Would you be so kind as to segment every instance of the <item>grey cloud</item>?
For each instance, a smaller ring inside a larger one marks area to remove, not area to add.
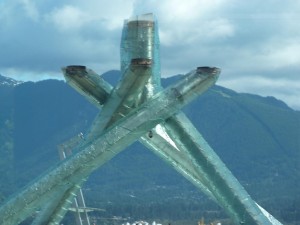
[[[135,14],[154,12],[159,22],[161,38],[161,49],[162,75],[167,76],[186,72],[199,65],[217,66],[222,68],[220,83],[243,92],[250,92],[281,96],[286,102],[300,94],[292,83],[300,83],[300,31],[298,27],[300,3],[290,0],[283,2],[278,0],[254,1],[244,2],[236,0],[202,1],[191,0],[187,3],[179,0],[169,1],[164,1],[159,4],[155,1],[133,1],[109,0],[101,1],[91,0],[83,2],[78,0],[66,0],[55,2],[49,0],[41,1],[26,0],[22,1],[13,1],[0,3],[0,30],[1,34],[0,38],[1,52],[0,73],[5,75],[18,76],[22,79],[44,79],[44,73],[60,78],[59,71],[60,66],[72,64],[84,64],[101,73],[107,70],[119,68],[119,46],[121,34],[121,27],[124,19]],[[272,79],[279,80],[283,78],[292,82],[286,84],[286,89],[294,91],[283,93],[285,89],[271,84],[267,94],[258,89],[265,90],[264,84],[256,83],[250,86],[244,85],[244,77],[249,78],[253,76],[268,79],[271,83]]]
[[[27,12],[20,7],[15,7],[11,14],[17,15],[14,19],[8,18],[6,24],[2,24],[1,29],[5,35],[0,35],[0,41],[2,48],[0,55],[1,60],[0,67],[2,71],[20,71],[24,70],[26,74],[30,74],[25,71],[31,71],[32,76],[40,76],[40,74],[57,72],[61,66],[71,64],[92,64],[98,61],[99,63],[113,65],[109,62],[113,60],[118,59],[119,49],[115,43],[119,38],[115,30],[109,30],[101,20],[92,21],[76,30],[60,30],[49,20],[52,10],[39,15],[40,20],[38,21],[27,15]]]
[[[231,79],[220,79],[218,83],[222,85],[237,91],[240,92],[257,94],[263,96],[273,96],[280,100],[284,100],[287,105],[295,109],[300,109],[300,104],[299,100],[300,92],[300,87],[297,82],[292,81],[284,77],[273,78],[271,75],[268,79],[260,76],[244,76],[246,75]]]

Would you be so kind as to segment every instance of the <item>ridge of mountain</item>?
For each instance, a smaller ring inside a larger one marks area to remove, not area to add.
[[[300,130],[300,112],[290,108],[283,102],[272,97],[265,97],[249,94],[242,94],[220,86],[214,86],[196,100],[183,109],[186,114],[224,162],[256,201],[277,217],[286,222],[300,221],[300,180],[300,142],[299,138]],[[16,86],[0,86],[0,155],[0,183],[4,184],[0,190],[0,200],[22,186],[58,161],[57,145],[81,132],[86,133],[98,110],[64,82],[56,80],[46,80],[38,82],[25,82]],[[142,145],[135,143],[97,171],[91,176],[84,188],[87,202],[90,206],[106,208],[108,212],[116,215],[131,212],[130,217],[140,209],[145,216],[155,216],[163,212],[165,217],[193,218],[203,211],[221,211],[215,205],[172,169],[166,165],[151,152],[146,150]],[[109,82],[114,86],[121,75],[119,71],[110,71],[102,75]],[[182,77],[176,76],[161,80],[163,86],[167,86]],[[216,216],[221,217],[225,215],[220,213]],[[182,212],[178,213],[178,206]]]
[[[14,79],[8,77],[2,76],[0,73],[0,86],[5,86],[3,85],[8,86],[15,86],[20,84],[24,82],[20,81],[18,81]]]

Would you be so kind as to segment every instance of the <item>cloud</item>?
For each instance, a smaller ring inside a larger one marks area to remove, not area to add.
[[[300,92],[300,87],[299,83],[295,82],[292,80],[288,79],[283,76],[280,78],[265,77],[255,76],[241,76],[238,78],[221,80],[219,83],[221,85],[230,88],[239,92],[249,93],[253,93],[264,96],[272,96],[282,100],[284,99],[287,104],[291,107],[298,109],[300,109],[300,104],[299,100]]]
[[[149,1],[145,2],[141,1],[136,1],[134,12],[137,14],[150,12],[154,10],[156,16],[159,21],[160,28],[161,44],[168,46],[172,45],[191,44],[198,41],[202,41],[217,38],[221,38],[224,36],[231,36],[234,31],[230,23],[226,18],[216,17],[211,15],[217,15],[219,10],[225,5],[225,1],[220,0],[204,1],[191,0],[188,4],[186,2],[177,0],[172,1],[162,1],[157,8],[157,1]]]
[[[77,7],[69,5],[67,5],[63,7],[58,9],[54,9],[47,17],[50,22],[53,22],[56,27],[61,30],[66,30],[66,31],[74,29],[78,29],[81,27],[90,20],[87,14],[86,14],[81,10]]]
[[[34,80],[43,79],[47,75],[56,78],[61,78],[60,67],[71,64],[82,64],[92,68],[99,73],[119,68],[119,45],[123,20],[131,16],[139,14],[153,12],[158,20],[160,29],[162,75],[167,76],[186,73],[197,66],[216,66],[222,68],[222,72],[219,83],[242,92],[260,93],[264,95],[273,95],[280,98],[299,109],[294,99],[299,96],[297,85],[300,81],[300,30],[298,26],[300,5],[299,1],[286,0],[283,5],[279,0],[267,0],[262,2],[257,0],[246,2],[235,0],[191,0],[187,2],[176,0],[169,1],[163,0],[159,2],[152,0],[147,1],[135,0],[124,1],[120,0],[105,0],[101,1],[89,0],[83,2],[79,0],[64,0],[57,2],[49,0],[40,1],[34,0],[12,0],[0,2],[0,30],[1,34],[0,69],[1,74],[21,79]],[[251,85],[247,85],[250,79],[257,80]],[[278,86],[280,82],[284,83],[285,87]]]
[[[102,5],[95,1],[90,2],[94,4],[80,4],[74,5],[61,2],[55,5],[46,3],[47,6],[39,4],[34,4],[35,1],[23,0],[21,1],[15,1],[0,4],[1,11],[6,12],[5,14],[1,14],[0,17],[3,22],[0,26],[1,33],[5,34],[0,37],[0,42],[3,47],[0,53],[1,62],[0,65],[0,72],[5,75],[14,77],[20,79],[27,79],[34,80],[43,79],[45,74],[51,75],[55,78],[61,78],[60,67],[70,64],[84,64],[90,66],[94,66],[101,71],[119,68],[119,46],[120,30],[122,26],[124,17],[118,18],[126,13],[120,13],[120,7],[113,9],[112,2],[106,1],[101,1]],[[118,20],[113,18],[110,14],[116,12]],[[126,15],[130,14],[131,7],[129,3],[127,7],[129,11]],[[110,8],[105,9],[105,6]],[[93,6],[100,6],[93,8]]]
[[[39,13],[36,6],[34,2],[30,0],[20,0],[21,5],[23,6],[26,14],[29,18],[35,21],[37,21],[39,18]]]

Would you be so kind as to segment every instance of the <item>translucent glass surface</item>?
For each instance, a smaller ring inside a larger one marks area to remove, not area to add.
[[[140,15],[125,21],[121,41],[121,65],[122,77],[117,86],[113,88],[94,72],[82,66],[70,66],[62,69],[68,83],[95,105],[102,110],[96,118],[85,141],[77,149],[77,154],[58,165],[25,187],[23,191],[12,197],[0,207],[0,224],[13,225],[18,223],[26,218],[36,211],[42,209],[33,225],[48,224],[59,224],[71,204],[71,200],[90,173],[105,163],[137,139],[146,146],[224,208],[236,224],[263,225],[273,224],[280,225],[278,221],[252,200],[248,194],[219,158],[184,114],[178,111],[181,107],[188,103],[215,83],[220,72],[218,68],[204,67],[199,67],[189,73],[178,83],[163,91],[160,84],[160,62],[158,28],[157,23],[152,14]]]
[[[127,116],[116,123],[97,138],[89,141],[82,146],[80,151],[39,178],[23,189],[24,190],[8,200],[0,209],[0,224],[12,225],[17,224],[25,219],[37,210],[41,208],[53,198],[59,199],[63,195],[67,195],[71,192],[88,177],[90,173],[102,165],[113,157],[119,152],[139,138],[146,132],[152,129],[157,125],[177,112],[182,107],[193,99],[207,88],[207,84],[214,81],[216,75],[201,74],[196,71],[193,71],[187,76],[187,80],[183,80],[177,84],[157,94],[140,106],[134,110]],[[188,80],[192,81],[194,85],[187,89],[185,85]],[[51,224],[52,219],[47,223]],[[57,213],[55,216],[61,216]]]
[[[145,14],[147,15],[136,16],[124,21],[124,25],[122,33],[121,46],[120,50],[121,56],[121,71],[124,77],[125,72],[129,66],[132,59],[141,58],[147,58],[152,60],[151,76],[146,86],[146,90],[149,96],[153,94],[160,88],[160,48],[157,22],[152,14]]]

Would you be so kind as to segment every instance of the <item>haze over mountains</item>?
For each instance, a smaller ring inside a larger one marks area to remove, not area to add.
[[[300,220],[300,112],[290,108],[283,102],[272,97],[262,97],[250,94],[241,94],[219,86],[215,86],[184,109],[186,114],[229,168],[255,200],[285,224],[298,224]],[[86,133],[98,110],[64,82],[55,80],[46,80],[35,83],[31,82],[22,83],[0,76],[0,197],[1,201],[33,179],[58,161],[57,145],[65,141],[81,132]],[[226,217],[220,208],[204,196],[183,178],[170,168],[163,162],[140,144],[134,144],[92,175],[84,188],[87,204],[92,207],[98,207],[107,209],[103,216],[114,216],[133,217],[137,215],[153,219],[157,218],[175,220],[196,220],[204,216],[210,218],[217,217],[222,218]],[[115,84],[119,77],[119,71],[110,71],[103,76],[111,83]],[[167,86],[181,77],[175,76],[164,80],[162,85]]]

